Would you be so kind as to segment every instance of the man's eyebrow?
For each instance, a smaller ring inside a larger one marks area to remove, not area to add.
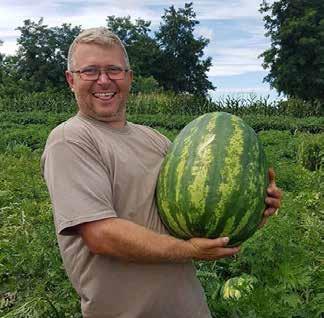
[[[81,68],[91,68],[91,67],[95,68],[99,68],[99,66],[97,65],[87,65]]]
[[[115,67],[122,68],[122,66],[114,64],[110,64],[103,67],[104,68]],[[83,67],[81,67],[82,69],[85,68],[92,68],[90,67],[97,68],[102,68],[98,65],[87,65]]]

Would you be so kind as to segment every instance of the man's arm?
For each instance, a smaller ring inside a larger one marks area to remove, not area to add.
[[[193,238],[186,241],[178,239],[168,235],[161,235],[134,223],[120,218],[112,218],[108,219],[86,223],[80,225],[80,232],[89,249],[94,253],[110,255],[126,261],[145,263],[176,262],[184,262],[192,259],[203,260],[213,260],[234,255],[239,252],[239,247],[231,248],[225,248],[228,242],[223,238],[212,239],[198,238]],[[275,180],[275,174],[273,169],[269,169],[269,179],[270,183],[267,190],[268,195],[266,199],[266,208],[264,212],[264,217],[260,225],[261,228],[270,216],[274,214],[281,204],[282,192],[276,185]]]
[[[113,256],[121,260],[129,262],[146,263],[183,262],[194,259],[201,260],[213,260],[234,255],[239,251],[239,247],[229,248],[225,247],[228,242],[225,238],[210,239],[200,238],[193,238],[187,241],[175,238],[168,235],[159,234],[127,220],[116,218],[111,218],[93,222],[85,223],[79,226],[79,230],[82,237],[91,252],[98,254]]]

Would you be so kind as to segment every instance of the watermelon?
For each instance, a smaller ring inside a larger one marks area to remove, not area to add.
[[[235,246],[240,244],[254,234],[261,220],[265,205],[264,201],[268,184],[267,164],[263,149],[254,130],[238,117],[224,112],[215,112],[202,115],[191,122],[181,131],[172,144],[163,162],[157,184],[157,203],[160,217],[172,236],[184,239],[196,237],[216,238],[226,236],[230,238],[229,246]]]

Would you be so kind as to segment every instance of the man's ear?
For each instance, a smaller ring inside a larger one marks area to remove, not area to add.
[[[131,69],[128,73],[129,73],[129,88],[131,88],[133,80],[133,75],[134,77],[133,72]]]
[[[69,71],[65,71],[65,76],[71,90],[72,92],[74,89],[74,79],[73,74]]]
[[[133,75],[134,77],[133,72],[133,70],[131,70],[129,71],[130,75],[130,80],[132,83],[133,80]]]

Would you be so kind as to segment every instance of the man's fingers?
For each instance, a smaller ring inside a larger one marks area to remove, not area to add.
[[[238,245],[237,247],[225,248],[219,248],[218,251],[219,258],[225,257],[232,256],[236,254],[240,251],[240,247]]]
[[[276,198],[270,197],[266,197],[265,201],[266,205],[272,208],[278,209],[280,206],[280,200]]]
[[[279,208],[277,208],[270,207],[266,209],[263,214],[265,217],[268,217],[274,214],[275,214],[278,209]]]
[[[269,186],[267,190],[267,194],[272,197],[279,199],[282,197],[282,192],[279,188],[275,187],[271,187]]]
[[[268,195],[265,199],[266,208],[265,209],[263,213],[263,218],[259,224],[259,228],[263,227],[267,222],[269,216],[275,214],[278,209],[281,205],[282,192],[281,189],[277,188],[275,181],[275,172],[273,168],[269,168],[268,173],[269,180],[269,184],[267,189],[267,193]]]
[[[194,249],[194,259],[205,260],[214,260],[219,259],[225,257],[232,256],[238,253],[241,247],[226,247],[229,241],[227,237],[222,237],[214,239],[198,238],[193,238],[188,241]]]
[[[268,174],[270,186],[272,184],[275,184],[275,172],[273,168],[269,168],[268,170]]]
[[[223,247],[227,245],[229,241],[229,237],[221,237],[214,239],[210,240],[211,246],[210,246],[211,248],[216,247]]]
[[[215,239],[199,238],[194,238],[190,240],[191,243],[194,247],[199,248],[203,247],[203,248],[207,249],[211,249],[221,247],[223,247],[227,245],[229,241],[229,238],[227,237],[220,237]]]
[[[269,168],[268,172],[269,180],[269,184],[267,190],[268,196],[269,194],[272,198],[273,197],[280,199],[282,197],[282,193],[281,189],[280,189],[276,186],[275,179],[275,173],[273,169],[274,168]]]

